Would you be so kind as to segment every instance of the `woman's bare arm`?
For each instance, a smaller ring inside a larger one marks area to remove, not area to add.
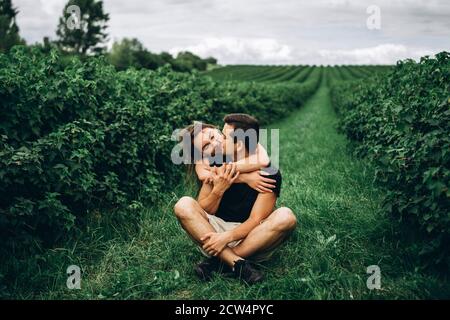
[[[260,193],[271,193],[273,188],[275,188],[275,180],[264,177],[264,173],[259,169],[269,166],[270,160],[265,149],[262,145],[258,144],[255,154],[251,155],[247,158],[236,162],[236,169],[241,173],[234,183],[245,183]],[[195,170],[199,180],[204,183],[211,183],[213,175],[206,159],[202,162],[200,162],[195,165]]]
[[[265,149],[262,145],[258,143],[257,148],[255,153],[244,159],[242,159],[236,162],[237,170],[242,173],[252,172],[268,166],[270,162],[270,159]]]
[[[248,173],[260,170],[260,169],[268,166],[270,162],[270,159],[264,147],[258,143],[256,152],[248,157],[240,160],[236,162],[236,167],[238,172],[244,173]],[[205,159],[203,162],[200,162],[195,165],[195,170],[197,174],[199,180],[203,182],[208,179],[212,177],[209,165]],[[236,183],[246,183],[245,179],[246,177],[245,175],[241,175],[236,181]]]

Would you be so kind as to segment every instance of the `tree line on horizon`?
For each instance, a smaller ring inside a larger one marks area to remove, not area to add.
[[[214,57],[202,58],[188,51],[179,52],[175,57],[167,52],[155,53],[151,52],[136,38],[125,38],[114,42],[110,50],[105,47],[108,39],[107,26],[109,19],[109,14],[104,12],[103,1],[99,0],[69,0],[64,8],[56,30],[56,40],[52,40],[48,37],[44,37],[43,42],[30,45],[38,48],[44,52],[49,52],[55,49],[69,57],[74,55],[84,58],[90,56],[104,55],[108,62],[115,66],[116,70],[125,70],[131,67],[138,69],[149,69],[154,70],[169,63],[174,71],[189,72],[193,70],[204,71],[211,66],[217,65],[217,61]],[[0,53],[8,52],[14,45],[26,45],[25,40],[20,36],[16,18],[19,11],[13,5],[11,0],[0,0]],[[77,6],[80,10],[79,20],[71,20],[77,23],[76,29],[67,20],[76,18],[70,12],[71,6]]]

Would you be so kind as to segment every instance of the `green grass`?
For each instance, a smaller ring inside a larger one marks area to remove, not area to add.
[[[177,199],[190,191],[181,185],[170,194],[161,195],[162,205],[133,212],[140,217],[140,225],[116,224],[93,228],[64,248],[54,249],[35,257],[8,265],[7,270],[15,272],[15,281],[8,281],[2,292],[4,297],[26,299],[263,299],[410,299],[450,297],[448,284],[437,277],[419,271],[415,268],[414,261],[402,253],[401,245],[393,236],[392,223],[381,211],[382,192],[373,183],[374,170],[362,160],[353,158],[344,137],[336,132],[336,117],[331,108],[328,89],[324,83],[303,108],[284,120],[270,127],[280,129],[280,165],[283,176],[282,194],[278,204],[292,208],[298,217],[298,226],[294,234],[277,252],[272,260],[261,266],[265,270],[266,280],[262,283],[249,287],[234,279],[217,276],[209,283],[200,282],[193,273],[193,265],[203,259],[193,243],[184,233],[172,212],[172,208]],[[65,269],[71,264],[78,264],[83,270],[81,290],[67,290]],[[381,290],[372,291],[366,288],[366,267],[373,264],[381,266]]]

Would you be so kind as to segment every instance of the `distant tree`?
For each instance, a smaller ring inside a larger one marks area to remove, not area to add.
[[[162,52],[160,55],[160,56],[164,62],[164,64],[173,64],[174,57],[173,59],[173,57],[170,53],[166,52]]]
[[[49,52],[56,46],[55,42],[50,40],[49,37],[44,37],[43,40],[43,46],[44,50],[48,51]]]
[[[46,54],[50,53],[53,49],[57,50],[58,48],[57,42],[56,44],[55,41],[50,40],[49,37],[44,37],[42,43],[36,43],[29,46],[30,47],[36,48],[40,50],[42,52]]]
[[[217,59],[213,57],[209,57],[203,60],[208,64],[213,65],[217,65]]]
[[[69,0],[65,7],[57,29],[58,43],[63,51],[84,55],[91,53],[102,53],[106,49],[102,45],[107,39],[107,35],[105,31],[109,20],[109,15],[103,12],[103,1],[91,0]],[[71,12],[72,6],[77,6],[79,9],[79,20],[76,13]]]
[[[166,63],[162,55],[154,54],[145,49],[143,45],[139,40],[134,38],[132,39],[125,38],[118,42],[114,42],[111,50],[108,55],[108,59],[111,64],[115,66],[119,70],[124,70],[130,67],[134,67],[138,69],[142,68],[151,69],[156,69]]]
[[[207,62],[198,56],[190,52],[186,51],[182,52],[179,52],[175,60],[174,67],[178,71],[187,71],[195,69],[202,71],[206,70],[207,66]]]
[[[141,68],[154,70],[166,64],[170,64],[173,70],[180,72],[190,72],[194,69],[202,71],[206,70],[209,64],[216,64],[217,60],[213,58],[203,59],[190,52],[180,52],[175,59],[169,52],[164,52],[157,54],[148,51],[138,39],[135,38],[131,39],[125,38],[118,42],[114,42],[111,50],[107,55],[108,61],[115,66],[117,70],[125,70],[131,67],[141,69]]]
[[[109,62],[113,65],[119,70],[124,70],[130,67],[137,67],[136,62],[135,53],[138,51],[143,50],[142,44],[136,39],[129,39],[125,38],[118,42],[114,42],[110,52],[109,51],[108,58]]]
[[[16,16],[18,12],[12,5],[11,0],[0,0],[0,52],[7,52],[13,46],[19,44],[25,44],[24,40],[20,38],[19,33],[19,29],[16,23]]]
[[[140,51],[136,52],[135,57],[138,66],[142,68],[150,69],[154,70],[164,65],[165,63],[163,59],[160,55],[152,53],[146,50],[142,50],[144,51]]]
[[[139,40],[135,38],[131,39],[125,38],[120,41],[113,44],[111,51],[107,54],[109,62],[119,70],[124,70],[130,67],[140,69],[142,68],[154,70],[168,63],[172,65],[174,60],[174,59],[169,53],[165,52],[158,54],[153,53],[147,50]]]

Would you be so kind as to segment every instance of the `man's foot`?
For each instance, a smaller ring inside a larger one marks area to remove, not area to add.
[[[195,272],[199,278],[205,281],[207,281],[211,280],[213,272],[224,273],[229,272],[231,271],[229,267],[224,264],[219,258],[215,257],[211,257],[195,266]]]
[[[242,259],[235,261],[234,268],[234,273],[235,277],[244,281],[249,284],[254,284],[261,281],[263,278],[263,273],[255,268],[250,261]]]

